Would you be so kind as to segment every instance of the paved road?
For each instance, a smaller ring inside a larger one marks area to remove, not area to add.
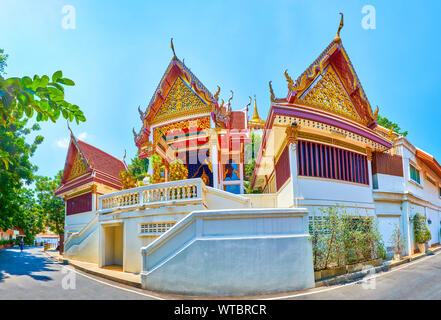
[[[22,252],[17,248],[4,249],[0,250],[0,299],[89,299],[152,299],[139,289],[128,287],[78,272],[68,273],[63,273],[62,270],[64,266],[51,260],[42,252],[42,248],[29,247]],[[70,287],[72,277],[75,277],[75,289],[63,289],[63,282],[66,287]],[[67,274],[71,278],[63,280],[63,279]]]
[[[434,255],[425,257],[410,263],[399,266],[387,272],[376,274],[374,286],[369,286],[370,282],[365,282],[365,286],[360,282],[351,283],[346,285],[340,285],[329,287],[313,289],[303,295],[294,296],[288,299],[350,299],[363,300],[367,299],[376,300],[385,300],[396,299],[403,300],[412,299],[437,300],[441,299],[441,252]]]
[[[43,253],[41,248],[26,248],[22,253],[18,248],[0,249],[0,299],[127,299],[153,299],[149,292],[123,285],[79,272],[74,272],[75,282],[75,289],[63,289],[63,283],[69,285],[69,281],[64,280],[67,274],[62,271],[65,266],[51,260]],[[390,299],[441,299],[441,252],[432,256],[428,256],[419,260],[398,267],[388,272],[376,274],[374,286],[364,285],[360,282],[321,288],[316,288],[300,293],[294,293],[289,297],[279,297],[291,299],[379,299],[383,300]],[[177,297],[162,296],[165,298],[172,299]],[[266,298],[262,296],[258,298]]]

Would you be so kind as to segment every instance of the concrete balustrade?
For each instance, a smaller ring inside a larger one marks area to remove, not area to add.
[[[161,203],[202,199],[202,191],[203,181],[199,178],[193,179],[154,184],[130,189],[129,189],[105,195],[99,197],[99,210],[101,214],[112,211],[128,209],[132,207],[141,206],[157,205]]]

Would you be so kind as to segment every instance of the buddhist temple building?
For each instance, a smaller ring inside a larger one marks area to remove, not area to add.
[[[173,160],[180,159],[188,169],[188,178],[202,178],[206,185],[237,194],[243,193],[244,169],[244,146],[249,138],[247,108],[237,111],[232,110],[233,91],[227,102],[219,101],[220,88],[218,88],[214,96],[178,57],[174,54],[145,111],[139,110],[142,126],[139,132],[134,131],[135,142],[139,150],[139,158],[149,157],[154,153],[160,155],[166,168]]]
[[[317,216],[325,222],[328,218],[323,209],[332,207],[347,211],[354,223],[369,221],[369,226],[378,226],[388,257],[394,256],[393,232],[398,228],[406,242],[403,254],[412,254],[419,250],[415,241],[412,219],[418,214],[422,215],[431,234],[428,246],[440,244],[441,198],[441,166],[432,155],[412,145],[406,137],[389,128],[378,125],[378,106],[374,111],[340,37],[343,21],[343,15],[336,36],[307,69],[294,80],[287,70],[279,76],[286,78],[287,91],[276,96],[269,81],[270,98],[268,118],[262,119],[255,95],[246,106],[233,107],[233,90],[225,100],[220,97],[220,86],[213,95],[176,55],[172,41],[172,58],[145,108],[138,108],[141,122],[138,130],[132,129],[139,158],[159,159],[161,165],[156,169],[162,181],[148,181],[124,190],[119,174],[128,169],[124,162],[76,138],[72,133],[61,186],[55,193],[66,200],[66,233],[64,241],[64,256],[139,275],[144,289],[183,294],[228,296],[272,293],[310,288],[315,286],[310,229]],[[245,148],[256,132],[263,133],[250,180],[246,181]],[[183,179],[172,179],[171,168],[176,161],[186,167]],[[152,176],[152,164],[148,176]]]
[[[66,222],[65,235],[68,236],[83,226],[82,221],[88,221],[90,214],[98,209],[98,196],[117,191],[122,189],[119,173],[127,169],[124,162],[89,144],[79,140],[71,133],[69,146],[60,187],[56,190],[55,195],[65,199],[66,207]]]

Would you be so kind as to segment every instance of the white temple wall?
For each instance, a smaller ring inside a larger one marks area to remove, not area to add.
[[[343,203],[348,201],[358,203],[362,206],[373,203],[372,190],[369,186],[359,185],[360,184],[349,183],[312,178],[299,177],[298,178],[299,191],[298,189],[299,199],[306,201],[307,200],[317,200],[339,202]]]
[[[65,233],[73,232],[77,232],[79,231],[89,223],[95,216],[95,212],[93,211],[89,211],[89,212],[73,214],[65,217]]]

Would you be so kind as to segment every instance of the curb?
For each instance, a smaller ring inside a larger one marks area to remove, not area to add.
[[[45,252],[44,252],[48,257],[59,262],[60,262],[65,265],[69,265],[74,267],[74,268],[86,273],[102,278],[116,282],[126,285],[142,289],[141,283],[135,282],[128,280],[123,279],[110,275],[90,270],[86,268],[79,266],[74,263],[70,262],[69,259],[61,258],[56,258]]]
[[[439,247],[418,256],[410,257],[394,262],[388,262],[384,263],[380,266],[370,269],[356,272],[318,281],[315,283],[315,287],[320,287],[346,283],[355,280],[360,279],[364,277],[374,271],[374,273],[385,272],[389,271],[396,267],[406,263],[420,259],[424,257],[432,255],[436,252],[441,250],[441,247]]]

